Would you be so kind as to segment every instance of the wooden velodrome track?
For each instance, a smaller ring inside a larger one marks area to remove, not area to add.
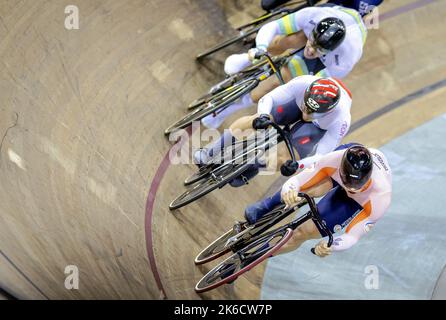
[[[194,267],[193,259],[198,251],[241,216],[245,205],[260,198],[277,176],[259,178],[242,189],[225,188],[174,213],[167,208],[172,198],[184,190],[181,181],[193,171],[193,165],[170,165],[166,157],[172,145],[163,135],[163,130],[172,122],[184,114],[187,104],[222,76],[222,60],[231,50],[219,54],[205,65],[195,64],[194,55],[231,33],[231,27],[246,21],[260,13],[257,0],[243,1],[228,0],[162,1],[72,0],[80,9],[80,30],[64,29],[64,2],[53,0],[2,0],[0,5],[0,131],[2,135],[0,171],[0,287],[17,297],[31,299],[93,299],[226,298],[258,298],[262,279],[263,265],[236,280],[235,286],[227,286],[198,297],[192,288],[207,269]],[[446,111],[444,80],[446,76],[446,33],[443,20],[446,15],[446,2],[439,0],[386,0],[380,9],[381,17],[379,29],[370,31],[363,58],[345,81],[353,93],[353,131],[347,139],[378,146]],[[77,265],[80,272],[80,290],[67,290],[64,286],[66,265]]]

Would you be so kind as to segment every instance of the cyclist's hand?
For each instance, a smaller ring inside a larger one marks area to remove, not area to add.
[[[267,114],[261,114],[260,116],[253,120],[252,125],[253,128],[257,130],[262,129],[266,129],[270,125],[271,119],[270,121],[270,116]]]
[[[299,167],[299,163],[291,160],[287,160],[284,164],[282,164],[280,168],[282,176],[290,176],[294,174],[297,170]]]
[[[326,242],[327,241],[322,240],[315,246],[315,250],[314,250],[316,255],[322,258],[327,256],[331,254],[332,250],[330,246],[329,248]]]
[[[281,192],[281,196],[282,200],[286,205],[286,207],[290,207],[293,205],[302,201],[302,198],[298,196],[298,192],[297,188],[292,181],[288,180],[284,185]]]
[[[248,51],[248,57],[251,62],[253,62],[255,60],[259,59],[262,55],[266,53],[266,51],[262,49],[257,48],[253,48]]]

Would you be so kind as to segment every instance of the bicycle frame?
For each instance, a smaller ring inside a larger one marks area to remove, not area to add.
[[[256,151],[265,152],[270,148],[271,137],[267,136],[264,141],[259,144],[254,143],[253,147],[246,146],[246,150],[239,155],[233,157],[234,152],[231,153],[231,157],[229,161],[225,161],[222,165],[217,167],[209,173],[212,176],[216,176],[215,172],[222,170],[227,166],[236,164],[236,161],[243,158],[248,158],[249,153],[255,153]],[[290,129],[288,125],[283,129],[278,125],[273,122],[272,121],[270,125],[278,132],[277,144],[284,141],[290,155],[292,161],[296,163],[296,156],[290,140]],[[244,148],[244,140],[237,143],[242,144],[242,148]],[[274,134],[274,132],[271,133]]]
[[[329,248],[333,242],[333,236],[331,230],[329,230],[325,223],[321,218],[317,207],[314,201],[314,199],[305,193],[299,192],[299,197],[304,198],[304,201],[293,206],[282,212],[275,217],[265,222],[261,220],[256,224],[253,225],[251,229],[247,228],[232,238],[228,239],[227,243],[233,242],[231,245],[233,252],[237,252],[245,247],[261,238],[270,236],[275,233],[284,231],[288,228],[294,230],[308,220],[312,219],[317,226],[327,234],[329,238],[328,243]],[[309,204],[310,209],[307,213],[295,219],[291,222],[285,225],[265,233],[263,233],[306,204]],[[247,241],[243,241],[244,238],[248,238]],[[314,253],[314,247],[310,251]]]
[[[267,52],[263,53],[260,57],[265,57],[270,69],[262,70],[262,66],[265,62],[261,62],[257,65],[254,66],[254,68],[250,67],[240,72],[241,75],[245,75],[247,73],[252,73],[252,75],[244,79],[237,80],[235,77],[231,85],[226,88],[222,88],[220,92],[216,92],[216,94],[221,94],[226,91],[229,91],[238,81],[242,81],[238,84],[252,80],[254,77],[258,82],[258,83],[267,79],[274,74],[277,76],[282,86],[285,82],[281,73],[280,68],[285,64],[287,59],[302,49],[303,48],[290,51],[290,52],[285,55],[278,58],[278,61],[274,61],[274,60]],[[227,108],[229,106],[226,106],[213,113],[218,114]],[[229,96],[234,93],[230,93]]]

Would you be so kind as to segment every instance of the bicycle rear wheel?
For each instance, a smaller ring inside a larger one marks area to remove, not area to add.
[[[191,125],[193,121],[198,121],[210,114],[218,110],[227,106],[245,94],[249,92],[255,88],[258,84],[259,80],[254,78],[245,80],[225,90],[225,94],[218,95],[212,99],[206,104],[202,104],[201,106],[197,107],[191,112],[170,126],[165,130],[164,134],[167,135],[178,130],[183,129]]]
[[[280,229],[273,233],[260,238],[256,241],[232,255],[212,269],[196,284],[195,289],[196,293],[202,293],[211,290],[236,279],[237,277],[250,270],[276,252],[291,238],[293,231],[289,228],[285,229]]]

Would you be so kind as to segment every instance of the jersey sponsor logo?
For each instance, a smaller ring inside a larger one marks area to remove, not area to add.
[[[342,228],[343,228],[349,224],[362,210],[363,209],[360,209],[358,210],[348,219],[341,224]]]
[[[335,56],[335,63],[338,67],[340,64],[339,60],[339,56],[337,53]]]
[[[342,241],[342,238],[335,238],[333,242],[333,243],[335,246],[339,246]]]
[[[347,122],[344,122],[341,127],[340,132],[340,137],[343,137],[345,134],[347,130]]]
[[[300,139],[299,144],[302,145],[307,143],[310,142],[311,139],[308,137],[302,137],[304,138]]]
[[[367,222],[364,226],[364,229],[366,233],[370,231],[375,225],[375,223],[373,222],[369,222],[371,221]]]
[[[333,229],[335,233],[337,233],[341,231],[342,229],[341,225],[337,224],[338,225],[335,225]]]
[[[314,99],[310,98],[307,101],[308,106],[312,109],[316,111],[320,108],[320,106]]]
[[[317,23],[313,20],[311,19],[309,22],[309,24],[316,26]]]
[[[384,168],[385,171],[389,171],[389,169],[386,165],[384,161],[381,156],[377,153],[373,153],[374,158],[381,164],[382,168]]]

